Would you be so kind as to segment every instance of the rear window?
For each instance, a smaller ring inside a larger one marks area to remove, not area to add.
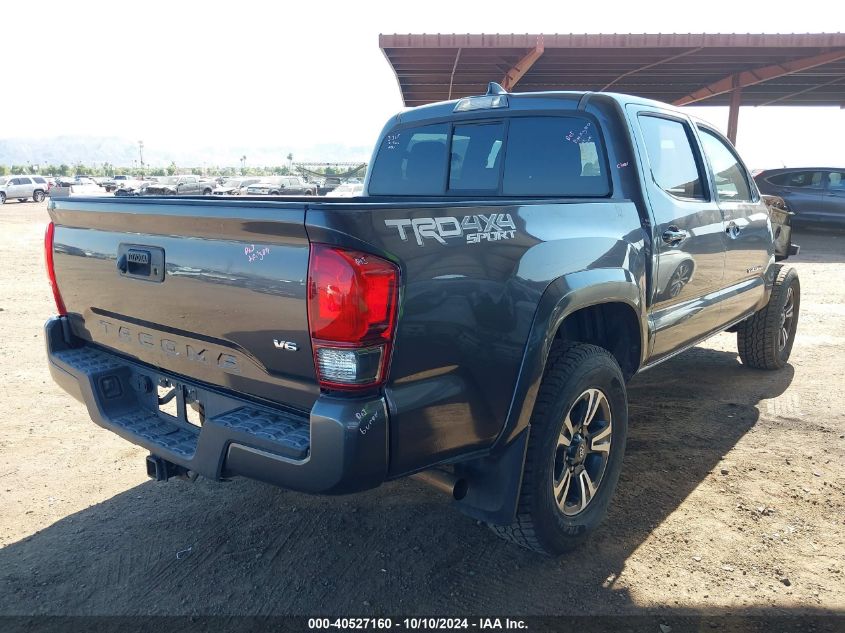
[[[449,125],[441,124],[395,131],[387,134],[383,139],[374,168],[369,190],[373,194],[416,195],[436,195],[443,194]]]
[[[510,125],[503,183],[503,195],[539,195],[594,196],[608,195],[610,189],[607,175],[603,173],[603,149],[593,123],[581,117],[514,118]]]
[[[500,122],[468,125],[456,125],[453,129],[450,162],[449,190],[454,191],[496,191],[498,187],[501,152],[504,136],[504,124]]]
[[[545,117],[515,117],[507,121],[483,121],[454,124],[438,124],[395,130],[385,135],[376,157],[369,186],[371,195],[467,195],[471,193],[516,196],[605,196],[611,191],[605,170],[604,150],[594,123],[584,116],[550,116]]]

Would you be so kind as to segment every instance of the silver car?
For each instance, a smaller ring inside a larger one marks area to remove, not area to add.
[[[5,204],[6,200],[16,198],[19,202],[23,202],[30,198],[37,202],[41,202],[45,199],[48,189],[48,185],[46,179],[40,176],[30,175],[13,175],[9,176],[0,177],[0,204]]]

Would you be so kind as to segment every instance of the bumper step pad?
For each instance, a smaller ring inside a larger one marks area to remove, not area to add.
[[[302,459],[307,456],[310,446],[310,428],[307,420],[297,419],[246,407],[241,408],[209,420],[210,423],[218,424],[233,430],[248,434],[255,437],[271,441],[285,448],[284,454],[295,459]]]

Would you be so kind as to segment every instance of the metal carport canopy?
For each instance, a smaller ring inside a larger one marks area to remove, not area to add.
[[[521,92],[556,90],[612,91],[632,94],[669,103],[730,106],[729,136],[735,140],[738,105],[838,106],[845,108],[845,33],[820,33],[810,34],[381,34],[378,42],[396,76],[405,106],[413,106],[470,95],[484,94],[488,81],[499,81],[506,89]]]

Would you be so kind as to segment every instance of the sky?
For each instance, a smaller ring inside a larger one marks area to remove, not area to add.
[[[378,45],[378,33],[489,33],[644,32],[845,32],[845,13],[829,10],[839,3],[804,0],[801,11],[758,10],[757,3],[709,0],[704,11],[700,2],[655,0],[646,3],[604,0],[600,6],[566,2],[460,2],[450,1],[335,2],[303,3],[242,0],[236,3],[147,0],[143,3],[85,0],[63,2],[13,3],[3,8],[4,24],[31,24],[34,11],[39,17],[37,30],[4,28],[0,50],[6,71],[23,68],[42,70],[42,80],[37,85],[27,70],[19,87],[6,83],[0,102],[0,138],[66,135],[119,136],[154,146],[197,148],[213,143],[218,146],[284,146],[292,149],[319,145],[372,146],[386,119],[403,108],[396,80]],[[750,167],[844,163],[845,110],[834,108],[743,108],[740,113],[738,147]],[[727,108],[690,108],[693,113],[726,130]],[[592,19],[583,19],[582,11],[592,11]]]

